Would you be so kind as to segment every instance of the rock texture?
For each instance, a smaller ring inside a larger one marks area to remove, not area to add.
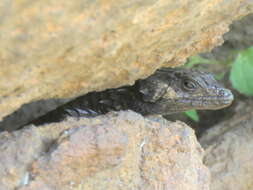
[[[63,0],[34,1],[28,0],[17,1],[5,0],[0,2],[0,111],[0,119],[17,109],[23,104],[36,100],[61,97],[73,97],[88,92],[133,83],[136,79],[145,77],[152,73],[156,68],[163,66],[175,66],[182,62],[190,55],[209,49],[222,42],[221,35],[228,30],[228,26],[233,20],[252,12],[253,4],[251,0],[218,0],[214,1],[206,0],[186,0],[182,1],[164,0],[140,0],[95,1],[85,0],[72,2]]]
[[[253,188],[253,119],[253,100],[249,100],[244,102],[240,102],[238,106],[236,111],[236,115],[232,118],[220,124],[215,127],[208,130],[206,134],[202,136],[200,140],[201,144],[205,149],[206,153],[205,152],[204,162],[209,168],[211,172],[212,180],[210,188],[212,190],[228,190],[232,189],[239,190],[252,190]]]
[[[12,133],[4,132],[0,134],[0,189],[9,190],[15,189],[22,190],[36,190],[34,189],[53,190],[57,189],[66,190],[72,189],[99,190],[104,189],[117,190],[121,189],[128,190],[136,189],[145,190],[209,190],[209,172],[202,162],[203,151],[196,139],[193,130],[181,122],[169,122],[160,117],[143,118],[141,115],[128,111],[116,113],[110,113],[106,115],[91,119],[84,119],[77,120],[70,118],[66,121],[61,123],[46,125],[36,128],[30,125],[26,128]]]
[[[222,37],[224,38],[224,42],[222,46],[216,47],[210,52],[204,54],[202,55],[210,59],[214,59],[222,61],[226,61],[229,59],[233,59],[237,56],[238,52],[236,52],[250,47],[253,43],[253,14],[249,14],[243,18],[237,21],[235,21],[229,28],[231,29]]]

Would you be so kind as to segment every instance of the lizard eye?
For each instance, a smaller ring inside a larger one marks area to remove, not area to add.
[[[190,80],[183,80],[183,88],[187,90],[195,90],[197,87],[197,85],[194,81]]]

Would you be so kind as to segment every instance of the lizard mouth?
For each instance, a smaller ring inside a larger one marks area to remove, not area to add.
[[[205,110],[203,109],[210,110],[214,110],[223,108],[229,106],[233,101],[234,97],[230,90],[221,91],[221,92],[214,95],[206,96],[202,96],[198,97],[198,96],[190,98],[189,97],[185,98],[181,98],[176,101],[177,109],[181,109],[182,108],[183,110],[194,109]]]
[[[192,100],[192,105],[196,104],[196,109],[211,109],[215,110],[216,109],[220,109],[228,106],[233,103],[234,97],[230,90],[227,90],[222,92],[222,97],[220,94],[215,96],[206,96],[195,99]]]
[[[225,107],[230,105],[233,102],[234,98],[234,97],[231,91],[229,90],[222,90],[220,94],[214,98],[214,104],[216,103],[217,106],[221,105],[221,106]]]
[[[207,109],[218,109],[229,106],[231,103],[232,105],[233,99],[233,97],[222,98],[218,97],[211,97],[213,98],[208,98],[205,100],[202,101],[206,101]],[[204,104],[205,106],[205,103]]]

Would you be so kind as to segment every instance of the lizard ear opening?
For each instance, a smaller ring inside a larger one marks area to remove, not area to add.
[[[146,102],[155,102],[159,99],[163,97],[166,92],[167,92],[168,86],[167,84],[157,80],[142,80],[140,81],[139,82],[139,90],[142,94],[143,96],[143,100]]]

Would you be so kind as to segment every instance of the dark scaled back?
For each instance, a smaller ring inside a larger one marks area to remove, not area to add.
[[[211,74],[205,72],[193,70],[179,69],[163,68],[158,70],[152,75],[145,79],[136,81],[135,85],[131,86],[126,86],[114,89],[110,89],[100,92],[92,92],[78,98],[58,108],[35,120],[31,123],[38,125],[46,123],[61,121],[68,116],[77,117],[92,117],[112,111],[126,110],[129,109],[140,113],[144,115],[151,114],[160,114],[164,115],[184,111],[190,109],[217,109],[228,106],[233,101],[233,96],[231,92],[218,84]]]
[[[98,115],[104,114],[111,111],[116,111],[129,109],[138,102],[142,98],[140,93],[138,91],[135,86],[126,86],[120,88],[114,89],[110,89],[100,92],[92,92],[80,97],[75,99],[64,105],[59,107],[56,109],[38,118],[31,122],[31,124],[39,125],[47,123],[56,122],[62,121],[64,119],[68,116],[77,117],[94,117]]]

